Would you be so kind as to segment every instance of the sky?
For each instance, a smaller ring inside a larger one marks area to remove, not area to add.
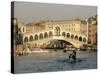
[[[91,16],[97,15],[97,7],[95,6],[90,6],[76,5],[62,4],[58,4],[44,3],[24,2],[17,1],[16,3],[15,1],[14,8],[14,17],[18,18],[18,21],[24,23],[28,23],[37,21],[48,20],[65,20],[78,18],[85,19]]]

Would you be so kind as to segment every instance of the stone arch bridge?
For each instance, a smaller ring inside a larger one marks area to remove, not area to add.
[[[69,32],[65,31],[59,31],[59,27],[54,33],[54,30],[50,30],[46,31],[44,29],[44,31],[33,34],[28,34],[23,36],[23,44],[34,44],[39,47],[45,43],[54,39],[59,40],[64,40],[70,43],[77,48],[81,48],[79,47],[83,45],[83,44],[87,44],[87,37],[85,35],[81,35]]]

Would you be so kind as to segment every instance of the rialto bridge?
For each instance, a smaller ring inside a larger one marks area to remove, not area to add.
[[[55,29],[53,30],[46,30],[36,33],[27,34],[23,35],[23,44],[30,44],[40,47],[47,43],[48,43],[53,40],[63,40],[68,42],[72,44],[74,47],[79,48],[80,48],[80,46],[84,45],[82,44],[87,44],[87,37],[85,35],[75,34],[77,33],[68,32],[65,30],[61,30],[60,27],[55,27]]]

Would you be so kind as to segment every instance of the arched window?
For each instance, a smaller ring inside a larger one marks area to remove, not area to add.
[[[72,40],[74,37],[73,33],[71,36]]]
[[[86,42],[86,38],[83,38],[83,42]]]
[[[60,27],[55,27],[55,34],[56,36],[60,36]]]
[[[24,39],[24,43],[27,43],[28,41],[28,37],[25,37]]]
[[[49,37],[53,36],[53,34],[50,30],[49,35]]]
[[[34,40],[38,40],[38,35],[35,35],[34,38]]]
[[[39,35],[39,39],[43,39],[43,34],[41,32]]]
[[[68,39],[70,36],[70,34],[68,32],[67,35]]]
[[[44,34],[44,38],[48,38],[48,33],[46,31]]]
[[[65,38],[66,34],[65,32],[64,32],[62,32],[62,36],[64,36]]]
[[[33,36],[30,36],[29,41],[33,41]]]
[[[79,40],[80,41],[82,41],[82,37],[80,35]]]
[[[78,36],[76,34],[75,39],[78,40]]]

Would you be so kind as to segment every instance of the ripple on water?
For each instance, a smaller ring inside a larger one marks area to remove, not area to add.
[[[85,52],[77,52],[77,62],[73,63],[71,63],[68,61],[68,57],[69,53],[56,53],[40,54],[34,54],[27,56],[15,57],[15,73],[25,73],[29,72],[27,73],[32,72],[42,72],[57,71],[61,71],[70,70],[74,70],[89,69],[93,69],[97,68],[97,57],[96,52],[89,53]]]

